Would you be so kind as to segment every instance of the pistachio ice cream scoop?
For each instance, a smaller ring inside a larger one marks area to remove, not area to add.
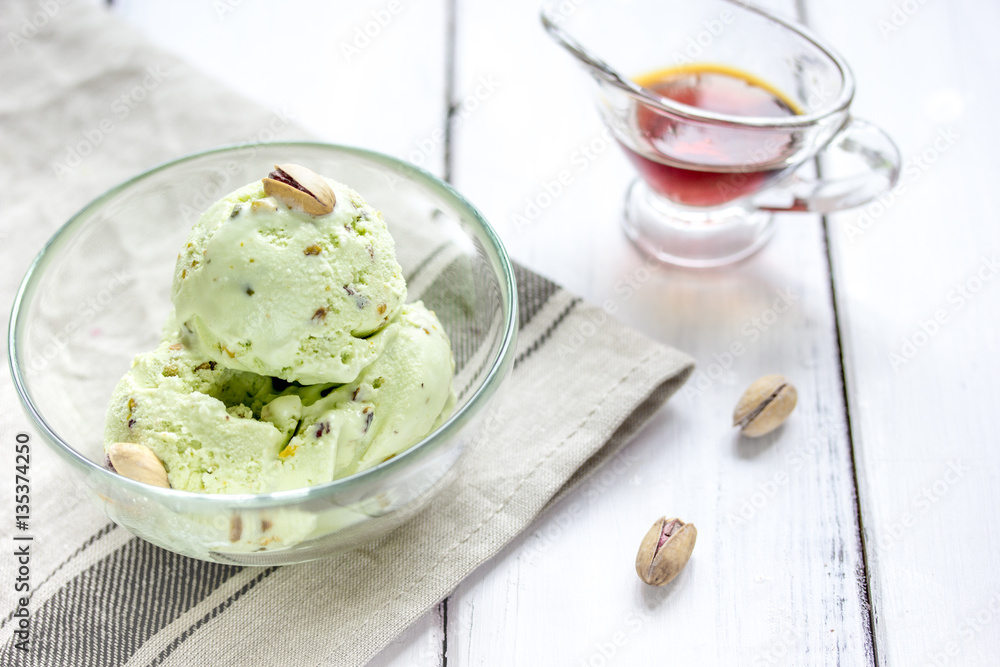
[[[351,383],[304,385],[242,371],[234,371],[200,356],[177,337],[164,339],[156,350],[136,356],[132,369],[118,383],[110,403],[106,432],[107,449],[125,442],[144,446],[153,452],[167,472],[171,488],[195,492],[224,493],[261,493],[299,488],[327,482],[367,469],[399,454],[426,436],[450,415],[454,402],[451,352],[448,340],[436,317],[420,303],[404,305],[399,316],[377,333],[383,353]]]
[[[251,183],[216,202],[199,218],[177,260],[172,293],[177,322],[203,356],[229,368],[306,384],[329,382],[350,383],[382,353],[381,339],[371,336],[397,317],[406,296],[405,282],[395,256],[395,247],[382,216],[356,192],[343,184],[313,174],[328,191],[324,198],[333,206],[311,208],[329,213],[309,214],[288,191],[303,192],[273,178]],[[305,202],[313,201],[312,196],[301,195]]]
[[[106,419],[105,451],[122,466],[116,471],[139,481],[165,479],[171,488],[199,493],[265,493],[321,484],[371,468],[412,447],[449,418],[455,404],[454,365],[449,338],[437,316],[420,302],[405,304],[406,286],[383,216],[351,188],[294,165],[282,165],[266,178],[237,190],[212,205],[197,222],[177,260],[172,295],[175,311],[156,350],[138,355],[112,395]],[[296,534],[274,524],[267,539]]]

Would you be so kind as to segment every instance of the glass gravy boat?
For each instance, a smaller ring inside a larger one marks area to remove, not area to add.
[[[833,212],[864,204],[895,185],[901,165],[897,147],[882,130],[849,114],[855,83],[846,61],[804,28],[736,0],[565,0],[544,6],[540,17],[549,34],[584,66],[593,80],[597,105],[603,119],[640,174],[628,189],[621,221],[628,237],[642,250],[664,262],[693,267],[719,266],[739,260],[761,248],[773,232],[773,213],[783,211]],[[843,178],[815,177],[810,162],[819,155],[850,163],[854,172]]]

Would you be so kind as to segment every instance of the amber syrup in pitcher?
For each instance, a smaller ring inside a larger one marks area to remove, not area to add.
[[[744,129],[728,130],[663,115],[653,107],[638,103],[635,120],[642,141],[648,148],[641,153],[623,144],[627,154],[647,183],[660,194],[679,204],[702,207],[718,206],[752,193],[764,187],[787,166],[781,159],[794,152],[795,134],[793,129],[762,132]],[[718,65],[694,64],[654,72],[634,79],[636,83],[661,96],[698,109],[733,116],[774,118],[794,116],[801,113],[798,105],[774,87],[752,75],[733,68]]]

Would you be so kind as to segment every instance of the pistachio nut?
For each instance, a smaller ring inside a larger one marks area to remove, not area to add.
[[[323,177],[305,167],[293,164],[275,165],[275,170],[262,180],[266,194],[275,197],[291,208],[299,209],[310,215],[316,216],[328,214],[333,210],[336,200],[334,191]]]
[[[110,445],[107,451],[107,457],[114,471],[124,476],[143,483],[166,488],[170,488],[165,468],[151,448],[139,444],[118,442]]]
[[[751,437],[762,436],[776,429],[786,420],[793,410],[797,401],[797,393],[794,387],[786,377],[779,375],[769,375],[761,378],[749,386],[738,401],[733,414],[733,425],[741,428],[742,434]]]
[[[255,214],[263,212],[276,212],[277,208],[271,201],[264,199],[260,200],[256,200],[251,203],[251,212]]]
[[[697,530],[694,525],[675,518],[668,519],[664,516],[655,522],[642,540],[636,559],[635,567],[639,578],[648,585],[663,586],[673,580],[685,566],[691,556],[697,537]]]
[[[229,536],[229,540],[234,543],[238,541],[242,535],[243,528],[242,518],[239,514],[235,514],[230,517]]]

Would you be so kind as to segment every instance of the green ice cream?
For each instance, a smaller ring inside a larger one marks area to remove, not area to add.
[[[165,467],[171,488],[206,493],[262,493],[317,485],[370,468],[413,446],[446,420],[454,407],[453,362],[448,336],[436,316],[419,302],[404,305],[406,287],[383,216],[347,186],[325,179],[337,198],[331,212],[312,216],[280,196],[268,196],[260,182],[247,185],[216,202],[198,221],[178,258],[172,292],[175,314],[158,349],[137,356],[113,393],[107,417],[105,441],[136,443],[148,447]]]
[[[111,400],[106,433],[106,442],[133,442],[150,447],[165,466],[172,488],[196,492],[225,493],[257,493],[298,488],[330,481],[385,462],[429,434],[450,413],[455,398],[451,389],[452,359],[448,340],[437,318],[420,303],[403,306],[400,316],[376,334],[383,352],[352,383],[304,385],[228,368],[201,356],[178,337],[165,339],[156,350],[137,356],[130,372],[119,382]]]
[[[348,187],[327,179],[337,198],[331,214],[311,216],[266,195],[260,181],[239,189],[214,204],[197,222],[177,263],[172,295],[178,323],[194,334],[201,354],[230,368],[304,383],[350,382],[381,353],[381,339],[370,336],[397,316],[407,293],[401,269],[395,258],[395,247],[381,214]]]

